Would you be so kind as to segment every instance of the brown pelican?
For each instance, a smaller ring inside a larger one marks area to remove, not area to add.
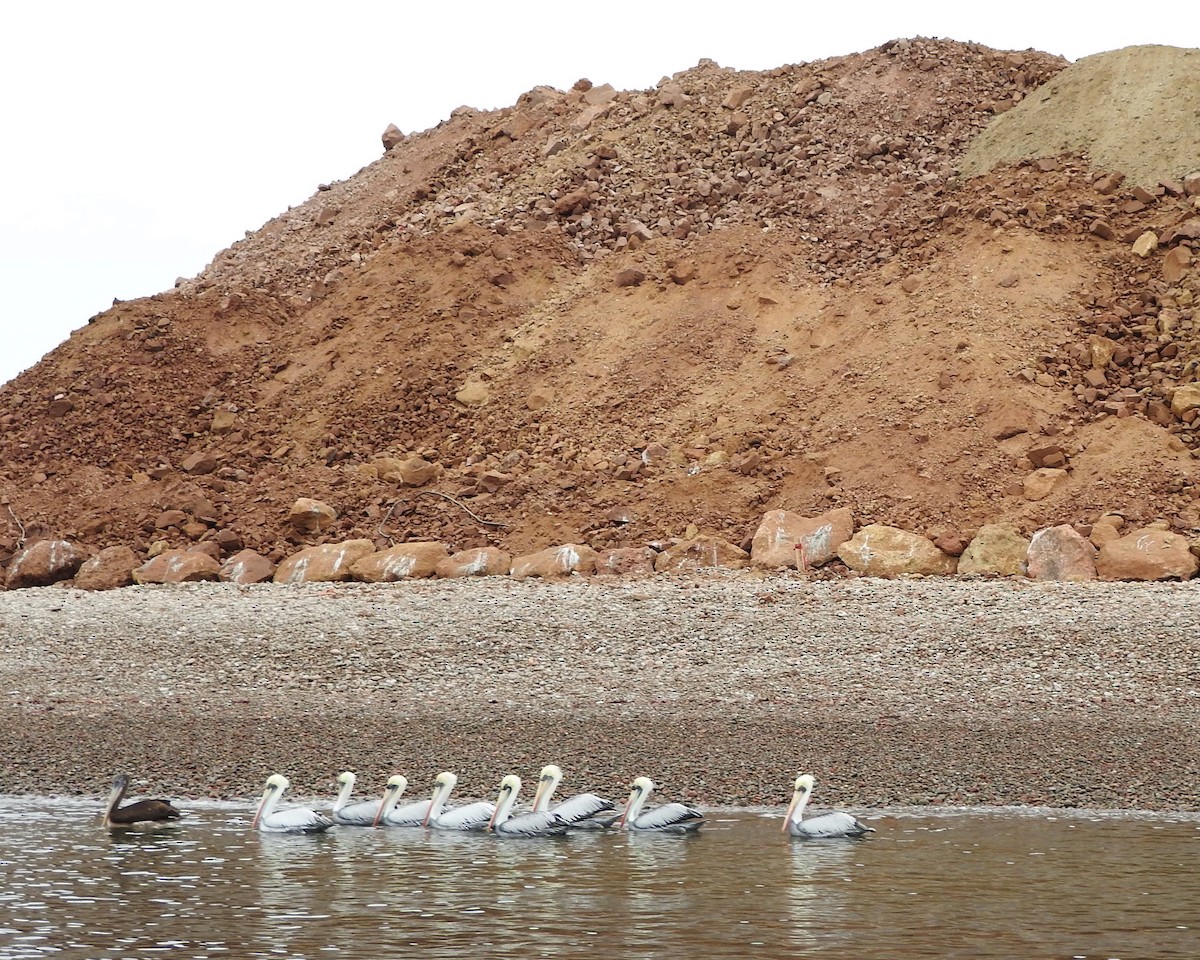
[[[315,833],[324,831],[333,825],[333,821],[326,816],[313,810],[299,807],[292,807],[277,811],[276,807],[280,799],[290,786],[290,782],[287,777],[281,774],[274,774],[268,778],[260,803],[250,827],[265,832],[300,833]]]
[[[651,778],[640,776],[633,781],[625,810],[616,822],[617,830],[652,831],[678,833],[688,833],[699,829],[703,822],[703,814],[681,803],[668,803],[641,813],[655,786]]]
[[[598,813],[614,809],[615,803],[591,793],[575,795],[551,807],[551,799],[563,777],[561,768],[553,764],[542,767],[531,810],[535,813],[552,812],[576,828],[591,828],[602,829],[611,826],[615,818],[601,819],[596,817]]]
[[[183,815],[170,801],[161,799],[145,799],[132,802],[122,807],[118,806],[129,786],[129,777],[123,773],[114,778],[104,818],[104,827],[120,827],[142,822],[152,822],[178,819]]]
[[[395,775],[388,780],[383,797],[379,800],[349,803],[356,781],[356,776],[353,772],[347,771],[339,775],[338,779],[341,789],[331,811],[331,816],[335,824],[350,826],[371,826],[375,824],[383,804],[393,790],[402,791],[407,782],[403,776]]]
[[[438,776],[439,787],[434,791],[424,822],[425,827],[438,830],[485,831],[495,811],[495,805],[487,801],[479,801],[448,809],[445,804],[457,781],[457,776],[446,771]]]
[[[535,811],[514,815],[512,810],[521,787],[521,781],[518,776],[510,774],[502,778],[498,797],[493,814],[487,825],[487,830],[501,836],[518,836],[527,837],[561,835],[566,832],[570,824],[555,812]]]
[[[433,804],[444,789],[447,797],[458,779],[453,773],[443,772],[436,778],[431,798],[406,804],[402,806],[396,806],[404,790],[400,790],[390,794],[385,789],[385,796],[375,820],[374,825],[408,827],[423,827]]]
[[[814,776],[804,773],[795,780],[793,796],[785,816],[782,830],[795,837],[810,838],[859,837],[869,832],[874,832],[874,828],[866,826],[850,814],[838,811],[826,813],[807,819],[802,818],[815,783]]]

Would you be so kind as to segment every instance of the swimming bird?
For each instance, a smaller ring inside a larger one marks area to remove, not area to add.
[[[874,828],[867,826],[851,815],[840,811],[834,811],[803,820],[803,815],[815,783],[814,776],[804,773],[795,780],[793,796],[785,816],[782,830],[795,837],[812,838],[860,837],[869,832],[874,832]]]
[[[407,782],[401,775],[395,775],[388,780],[383,797],[379,800],[365,801],[354,803],[349,803],[356,781],[356,774],[347,770],[339,775],[338,780],[341,788],[332,808],[331,816],[335,824],[350,826],[373,826],[390,791],[399,787],[401,791]]]
[[[532,811],[515,815],[511,812],[523,783],[517,775],[509,774],[502,779],[494,812],[487,825],[487,830],[501,836],[520,836],[527,837],[561,835],[566,832],[570,824],[556,813],[547,811]]]
[[[142,822],[157,822],[181,818],[182,814],[170,801],[162,799],[143,799],[132,802],[122,807],[118,807],[129,785],[129,776],[120,773],[114,779],[104,818],[104,827],[124,826]]]
[[[281,797],[290,788],[290,782],[287,777],[281,774],[274,774],[268,778],[258,809],[250,827],[265,832],[288,833],[319,833],[333,826],[333,820],[323,814],[308,808],[292,807],[281,810],[275,810]]]
[[[403,790],[389,795],[385,789],[385,796],[375,820],[375,825],[393,827],[423,827],[433,804],[438,798],[444,788],[447,796],[457,782],[457,778],[453,773],[443,772],[436,777],[431,798],[413,802],[400,806],[396,806]]]
[[[428,812],[425,818],[424,825],[430,829],[468,831],[485,831],[495,811],[495,805],[487,801],[472,802],[458,807],[449,808],[444,805],[458,780],[455,774],[447,772],[439,775],[439,789],[435,789]]]
[[[643,813],[642,809],[655,787],[651,778],[640,776],[633,781],[625,810],[616,822],[617,829],[622,830],[688,833],[699,829],[703,822],[703,816],[700,812],[681,803],[674,802],[661,805]]]
[[[551,799],[563,777],[562,769],[553,763],[543,767],[539,775],[538,784],[530,812],[553,812],[575,828],[603,829],[613,825],[615,817],[601,818],[596,815],[614,809],[615,803],[591,793],[578,794],[551,806]]]

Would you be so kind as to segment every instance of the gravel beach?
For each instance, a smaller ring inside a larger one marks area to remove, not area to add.
[[[547,761],[565,768],[564,792],[591,790],[622,798],[634,775],[651,774],[664,798],[711,805],[784,803],[798,771],[818,776],[817,805],[1022,805],[1200,811],[1200,590],[1194,584],[1049,584],[941,579],[816,581],[736,574],[690,579],[515,581],[505,578],[364,585],[138,587],[93,594],[57,587],[0,593],[0,793],[101,796],[117,770],[134,775],[137,794],[252,799],[272,772],[288,773],[298,797],[331,797],[339,770],[356,770],[363,798],[400,771],[422,796],[440,769],[459,773],[461,796],[488,796],[506,771],[531,780]]]

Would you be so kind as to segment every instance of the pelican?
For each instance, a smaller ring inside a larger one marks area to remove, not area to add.
[[[552,812],[575,828],[589,828],[602,829],[611,826],[615,818],[596,819],[596,814],[614,809],[615,803],[590,793],[576,795],[550,807],[551,799],[563,777],[561,768],[553,764],[542,767],[531,810],[535,813]]]
[[[274,774],[268,778],[260,803],[250,827],[264,832],[285,833],[316,833],[324,831],[333,825],[333,820],[322,814],[308,808],[292,807],[277,811],[275,809],[281,797],[290,788],[290,782],[287,777],[281,774]]]
[[[448,809],[445,804],[457,781],[456,775],[446,772],[438,776],[439,787],[435,789],[423,825],[434,830],[485,831],[495,811],[495,805],[487,801],[479,801]]]
[[[120,773],[114,779],[104,818],[104,826],[109,828],[129,825],[142,822],[153,822],[177,819],[183,814],[167,800],[159,799],[145,799],[132,802],[122,807],[118,806],[129,786],[129,776]]]
[[[388,795],[385,790],[385,796],[374,821],[375,825],[407,827],[423,827],[432,806],[444,789],[447,797],[457,781],[456,775],[449,772],[442,772],[436,779],[431,799],[412,802],[401,806],[396,806],[403,790]]]
[[[699,811],[677,802],[663,804],[642,814],[642,809],[655,787],[653,781],[649,777],[639,776],[633,782],[625,810],[616,822],[617,829],[623,830],[686,833],[698,830],[703,822],[703,816]]]
[[[353,772],[347,771],[340,774],[338,778],[341,789],[331,811],[332,818],[335,824],[351,826],[371,826],[375,825],[383,804],[390,795],[390,791],[397,791],[397,798],[407,784],[406,779],[400,775],[395,775],[388,780],[383,797],[379,800],[349,803],[356,781],[356,776]]]
[[[815,784],[814,776],[804,773],[796,778],[791,802],[785,815],[782,830],[795,837],[812,838],[860,837],[869,832],[874,832],[874,828],[867,826],[851,815],[840,811],[826,813],[803,820],[803,814]]]
[[[487,826],[488,831],[501,836],[520,836],[525,837],[563,835],[571,825],[554,811],[535,811],[514,815],[512,809],[523,783],[517,775],[509,774],[502,779],[498,797],[494,812]]]

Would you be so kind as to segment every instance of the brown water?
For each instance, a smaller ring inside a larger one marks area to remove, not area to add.
[[[735,958],[972,958],[1182,958],[1200,958],[1200,818],[1007,811],[980,812],[902,811],[865,818],[878,830],[865,841],[794,841],[778,832],[780,814],[713,811],[700,835],[689,837],[578,835],[554,840],[519,840],[406,831],[336,828],[317,838],[262,835],[248,831],[249,807],[215,804],[195,809],[179,824],[109,833],[99,827],[95,802],[0,798],[0,958],[268,957],[272,958],[481,957]]]

